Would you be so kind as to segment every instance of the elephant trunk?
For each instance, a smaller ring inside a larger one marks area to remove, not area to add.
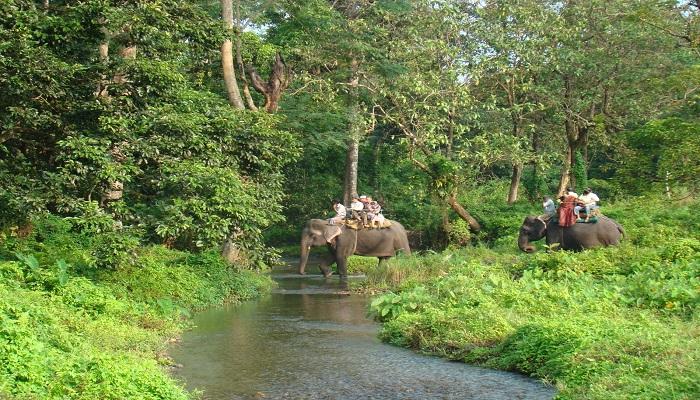
[[[535,248],[530,242],[527,235],[521,233],[518,240],[518,245],[521,250],[528,253],[531,253],[535,251]]]
[[[301,250],[300,255],[299,268],[298,270],[299,274],[305,274],[305,269],[308,259],[310,251],[310,242],[306,239],[302,239],[301,244]]]

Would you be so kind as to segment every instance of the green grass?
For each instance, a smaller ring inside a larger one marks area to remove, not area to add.
[[[230,267],[214,252],[192,254],[170,250],[160,246],[134,247],[129,250],[129,257],[110,269],[96,254],[106,251],[103,241],[73,233],[61,220],[39,222],[34,235],[23,240],[5,234],[0,245],[0,398],[19,399],[185,399],[193,397],[166,372],[171,361],[166,354],[167,341],[187,327],[187,318],[192,311],[212,305],[253,298],[268,290],[271,284],[269,277],[250,271],[238,271]]]
[[[387,342],[454,359],[500,369],[519,371],[555,385],[561,399],[700,399],[700,242],[698,238],[700,219],[692,210],[698,203],[668,206],[662,201],[637,199],[605,207],[605,212],[625,225],[627,237],[621,246],[578,253],[541,251],[533,255],[519,253],[515,242],[493,241],[493,248],[479,246],[392,260],[387,266],[368,270],[367,289],[386,290],[372,301],[371,310],[384,324],[380,336]],[[504,236],[513,236],[509,229]]]

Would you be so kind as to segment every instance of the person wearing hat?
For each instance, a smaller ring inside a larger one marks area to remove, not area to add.
[[[382,209],[378,202],[371,199],[371,197],[368,197],[368,212],[367,214],[370,221],[370,224],[372,227],[381,228],[384,222],[384,218],[382,214]]]
[[[351,211],[352,218],[357,220],[362,221],[363,225],[366,225],[366,213],[364,210],[364,204],[359,197],[354,197],[350,207]]]

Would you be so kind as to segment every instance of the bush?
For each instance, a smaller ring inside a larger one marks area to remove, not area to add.
[[[87,235],[74,229],[71,222],[50,217],[36,221],[33,233],[25,239],[10,235],[0,245],[0,397],[56,399],[117,399],[128,398],[151,399],[185,399],[190,397],[181,385],[163,371],[160,365],[169,363],[162,355],[168,338],[178,334],[185,325],[183,318],[196,308],[256,297],[271,287],[270,277],[250,271],[237,271],[228,266],[217,252],[211,251],[193,254],[171,250],[161,246],[137,247],[134,238],[123,232],[113,232],[111,237],[101,234]],[[108,263],[110,259],[129,261]],[[76,262],[78,266],[68,263],[65,259]],[[119,268],[102,268],[111,265]]]
[[[447,234],[448,238],[449,245],[453,246],[457,246],[461,247],[469,245],[472,238],[471,232],[468,224],[463,219],[459,219],[454,221],[449,225]]]
[[[700,349],[696,346],[700,305],[700,258],[696,234],[700,217],[689,211],[696,203],[670,207],[665,202],[652,199],[632,199],[605,207],[604,211],[626,226],[627,235],[620,246],[576,252],[559,251],[523,254],[503,240],[496,239],[499,248],[471,247],[392,260],[385,267],[369,270],[367,287],[390,291],[374,299],[371,309],[383,325],[380,335],[387,342],[486,366],[523,372],[557,385],[559,398],[584,399],[634,398],[669,398],[690,399],[700,397]],[[511,236],[507,230],[502,238]]]
[[[349,273],[353,273],[366,274],[368,270],[374,267],[378,264],[378,259],[375,257],[369,257],[359,256],[353,255],[348,258],[347,263],[347,269]]]
[[[641,266],[639,270],[625,278],[621,278],[618,282],[621,288],[620,292],[624,297],[624,301],[631,306],[658,309],[667,312],[674,312],[691,317],[700,307],[700,261],[700,257],[690,261],[678,261],[670,264],[662,263],[651,263]]]

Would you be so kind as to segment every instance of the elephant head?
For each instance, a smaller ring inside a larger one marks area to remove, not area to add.
[[[535,252],[535,246],[530,242],[540,240],[545,236],[547,227],[545,222],[540,217],[528,216],[525,219],[520,230],[518,241],[518,245],[521,250],[530,253]]]
[[[299,274],[304,274],[305,269],[308,259],[311,247],[314,246],[314,247],[326,245],[325,231],[330,227],[322,220],[309,220],[302,231],[301,240],[301,247],[299,269]]]

